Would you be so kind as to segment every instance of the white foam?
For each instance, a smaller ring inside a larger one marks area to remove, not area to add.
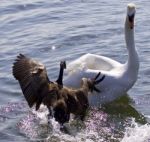
[[[126,127],[126,131],[124,137],[121,142],[149,142],[150,140],[150,125],[148,124],[143,125],[139,125],[134,121],[133,120],[132,126],[127,128]]]

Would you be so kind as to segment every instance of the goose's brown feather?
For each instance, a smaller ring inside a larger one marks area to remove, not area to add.
[[[36,102],[36,109],[38,109],[40,105],[41,104],[44,97],[47,97],[47,95],[49,91],[49,82],[50,82],[48,78],[47,73],[45,66],[41,63],[35,60],[29,58],[21,54],[20,54],[15,61],[13,65],[13,73],[14,77],[18,80],[23,93],[25,98],[27,101],[30,107],[32,107]]]

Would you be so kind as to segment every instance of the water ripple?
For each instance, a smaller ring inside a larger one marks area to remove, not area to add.
[[[1,15],[0,20],[0,84],[0,123],[1,127],[0,132],[0,139],[7,141],[17,141],[28,141],[35,138],[40,139],[44,139],[47,141],[89,141],[120,141],[124,134],[124,128],[127,127],[125,120],[118,120],[118,117],[112,118],[106,112],[95,110],[91,111],[86,122],[86,129],[82,129],[77,133],[76,137],[64,134],[59,131],[52,133],[50,128],[50,135],[47,128],[47,125],[41,125],[39,115],[33,113],[33,110],[29,111],[26,103],[22,102],[24,99],[18,83],[12,76],[12,65],[17,55],[21,53],[41,61],[46,66],[49,77],[51,80],[55,80],[57,76],[59,68],[59,62],[62,60],[69,62],[88,52],[96,54],[110,57],[124,63],[127,58],[127,54],[125,46],[123,27],[125,17],[126,4],[131,1],[127,0],[118,2],[117,0],[108,1],[82,0],[76,0],[72,1],[68,0],[55,0],[51,1],[43,0],[28,0],[24,1],[20,0],[1,0],[0,11]],[[135,26],[135,35],[136,45],[140,59],[140,70],[137,82],[129,92],[130,97],[134,99],[135,103],[134,105],[137,110],[146,116],[150,115],[149,103],[150,101],[149,94],[150,90],[149,87],[150,83],[149,78],[150,73],[149,58],[150,49],[149,26],[150,21],[149,8],[149,0],[134,0],[137,6],[137,10]],[[138,139],[138,134],[135,130],[141,130],[145,127],[145,135],[149,130],[149,126],[145,126],[141,127],[135,127],[135,129],[131,129]],[[132,137],[126,137],[123,139],[132,141]],[[134,110],[129,107],[128,110]],[[135,114],[138,114],[135,109]],[[90,132],[91,127],[93,131]],[[128,133],[128,129],[125,134]]]

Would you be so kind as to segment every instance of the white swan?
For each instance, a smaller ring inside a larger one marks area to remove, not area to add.
[[[64,80],[64,84],[68,86],[75,87],[79,87],[81,79],[81,78],[86,77],[91,78],[95,76],[98,72],[100,72],[106,76],[104,80],[98,85],[97,86],[101,91],[101,93],[97,94],[89,95],[89,99],[90,105],[98,106],[98,105],[112,101],[117,98],[123,95],[133,86],[137,79],[139,67],[139,61],[137,52],[135,48],[134,39],[134,23],[135,9],[135,5],[131,3],[127,5],[127,14],[125,22],[125,36],[126,46],[128,53],[128,59],[126,63],[122,64],[114,60],[107,57],[97,55],[93,54],[87,54],[82,56],[76,60],[67,65],[68,70],[68,74],[66,78]]]

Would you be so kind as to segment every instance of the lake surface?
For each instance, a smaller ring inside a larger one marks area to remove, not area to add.
[[[127,52],[125,47],[124,34],[124,23],[126,12],[126,5],[131,1],[127,0],[122,1],[114,0],[109,1],[103,0],[99,1],[89,0],[28,0],[24,1],[20,0],[1,0],[0,9],[0,141],[5,142],[14,141],[16,142],[25,141],[76,142],[134,142],[146,142],[150,141],[150,128],[149,124],[150,116],[150,39],[150,30],[149,26],[150,20],[150,12],[149,8],[150,4],[150,0],[132,0],[137,6],[137,10],[135,20],[135,40],[140,60],[140,69],[138,79],[136,83],[128,93],[128,97],[124,97],[99,109],[93,108],[90,109],[84,125],[77,122],[72,122],[68,128],[68,133],[61,132],[59,129],[59,125],[53,120],[51,120],[51,126],[47,125],[46,114],[47,110],[44,106],[37,112],[29,108],[23,96],[18,83],[12,76],[12,65],[17,55],[21,53],[38,60],[45,64],[50,79],[55,80],[59,70],[59,62],[64,59],[68,63],[86,53],[92,53],[107,56],[123,63],[127,60]]]

